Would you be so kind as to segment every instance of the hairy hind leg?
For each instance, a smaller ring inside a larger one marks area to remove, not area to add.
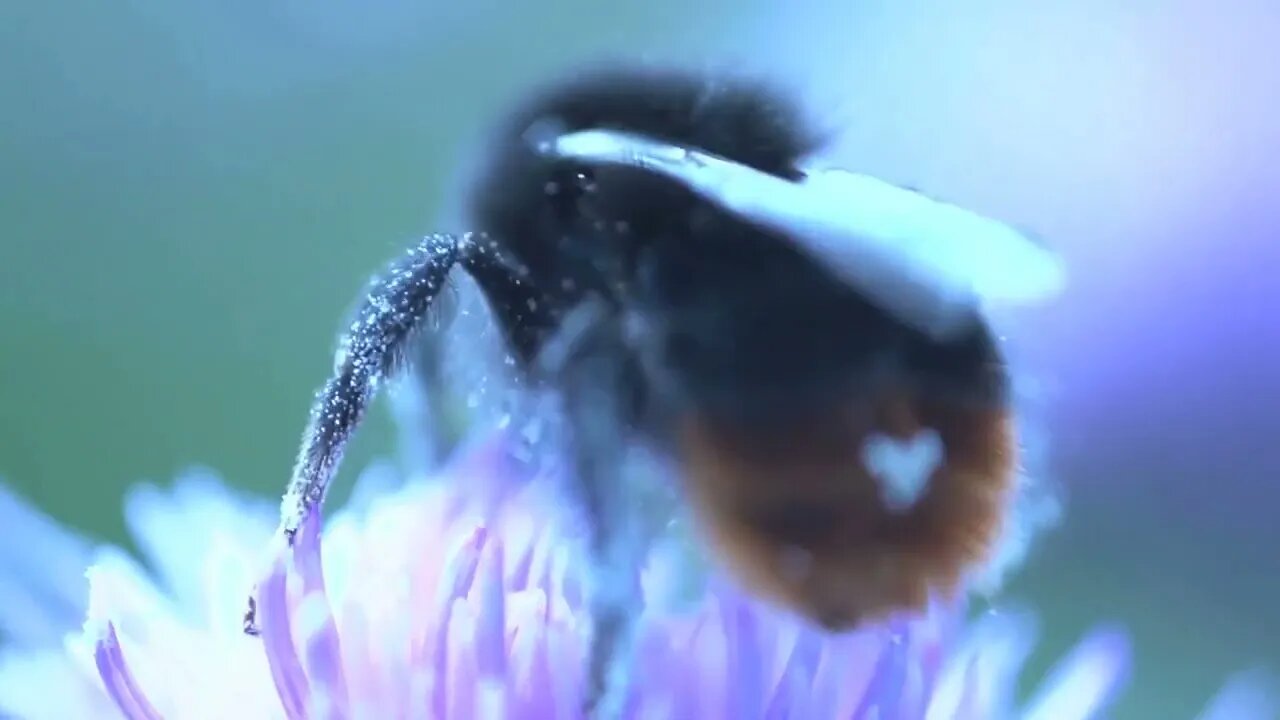
[[[517,351],[535,342],[540,328],[549,326],[547,303],[514,301],[537,294],[513,259],[505,255],[499,242],[485,235],[429,235],[374,279],[340,340],[331,376],[316,393],[290,482],[282,502],[279,532],[291,546],[298,530],[309,515],[319,511],[349,441],[362,420],[378,389],[403,368],[413,340],[433,316],[436,301],[454,267],[460,264],[481,282],[498,318],[507,332],[509,342],[518,342]],[[256,634],[256,600],[250,596],[243,623],[245,633]]]

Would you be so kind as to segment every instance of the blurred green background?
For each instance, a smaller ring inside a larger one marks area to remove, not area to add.
[[[1257,259],[1275,251],[1275,220],[1259,188],[1273,187],[1255,143],[1274,142],[1261,77],[1242,78],[1239,69],[1262,73],[1280,12],[1263,4],[1105,3],[924,2],[746,3],[717,0],[615,4],[567,0],[522,3],[481,0],[468,7],[408,2],[89,2],[16,0],[0,10],[0,476],[67,523],[103,539],[125,541],[119,505],[123,489],[141,479],[164,480],[191,463],[211,466],[238,485],[274,495],[286,479],[310,395],[327,370],[337,323],[370,273],[438,220],[481,127],[526,86],[578,62],[617,56],[756,69],[787,80],[812,97],[819,117],[844,131],[836,153],[848,164],[1018,217],[1057,241],[1085,275],[1049,322],[1033,319],[1010,337],[1034,372],[1052,380],[1050,473],[1069,498],[1065,524],[1041,541],[1006,593],[1043,611],[1046,635],[1032,669],[1043,670],[1094,622],[1118,619],[1135,633],[1138,669],[1115,718],[1188,718],[1230,672],[1262,661],[1280,667],[1280,533],[1271,521],[1280,469],[1268,431],[1277,429],[1276,340]],[[353,450],[345,475],[390,447],[390,423],[378,413]],[[1202,279],[1205,259],[1223,263],[1223,248],[1253,259],[1227,268],[1216,286]],[[1219,307],[1223,320],[1166,321],[1174,306]],[[1200,238],[1220,237],[1211,257]]]

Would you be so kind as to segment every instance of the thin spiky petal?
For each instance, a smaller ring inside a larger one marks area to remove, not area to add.
[[[1253,720],[1274,720],[1280,717],[1280,699],[1275,690],[1273,678],[1263,670],[1257,668],[1235,674],[1210,702],[1196,720],[1235,720],[1239,718],[1247,718]]]
[[[910,640],[906,628],[901,626],[891,627],[887,640],[884,644],[868,689],[862,701],[854,712],[854,717],[858,720],[869,720],[897,717],[905,683],[907,658],[907,648]]]
[[[273,681],[286,715],[291,720],[306,720],[309,691],[308,682],[292,636],[291,614],[287,593],[287,550],[282,548],[277,554],[270,573],[260,587],[259,604],[259,622],[261,629],[261,638]]]
[[[153,706],[137,683],[124,656],[114,625],[107,622],[94,649],[94,661],[100,678],[106,691],[122,714],[129,720],[161,720],[161,716]]]
[[[320,718],[346,718],[349,714],[348,689],[342,665],[341,642],[326,589],[322,563],[321,521],[319,513],[314,513],[303,524],[295,540],[294,564],[301,581],[302,599],[298,606],[298,630],[303,642],[306,672],[310,683],[313,712]]]
[[[1115,697],[1119,688],[1126,679],[1131,652],[1127,636],[1116,628],[1107,627],[1097,630],[1085,638],[1050,674],[1037,698],[1030,703],[1022,716],[1023,720],[1087,720],[1098,716]]]
[[[503,580],[504,572],[502,543],[496,540],[486,544],[481,553],[476,590],[479,597],[479,614],[474,641],[478,675],[478,717],[482,720],[501,720],[507,717],[505,699],[506,695],[507,655],[507,616]]]
[[[721,602],[721,611],[728,643],[729,673],[734,680],[731,685],[729,715],[733,717],[758,717],[762,713],[764,698],[762,692],[765,680],[763,661],[765,654],[761,641],[757,618],[750,607],[739,598],[731,597]]]

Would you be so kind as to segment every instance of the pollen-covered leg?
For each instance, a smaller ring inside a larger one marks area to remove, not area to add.
[[[340,341],[332,375],[316,394],[290,483],[282,502],[280,532],[290,545],[306,517],[320,508],[351,436],[363,418],[378,388],[404,365],[414,337],[434,317],[435,302],[454,266],[461,263],[470,274],[483,276],[491,288],[503,282],[510,287],[523,286],[522,273],[489,237],[469,234],[461,236],[439,234],[427,236],[373,281]],[[493,309],[509,327],[520,327],[519,318],[507,318],[513,311],[500,301]],[[255,635],[255,602],[251,598],[244,619],[245,632]],[[523,287],[522,294],[533,290]]]
[[[548,347],[543,359],[546,370],[552,374],[562,392],[569,436],[568,443],[573,464],[570,490],[579,504],[587,522],[588,584],[588,607],[592,623],[585,680],[584,711],[594,720],[619,717],[623,711],[632,639],[640,598],[638,570],[648,545],[639,519],[629,506],[622,466],[628,439],[628,419],[634,417],[634,408],[627,404],[635,397],[639,375],[614,317],[600,305],[585,305],[567,317],[560,337]]]
[[[428,327],[408,350],[407,369],[397,381],[395,389],[389,396],[390,411],[397,429],[397,444],[405,474],[409,477],[420,477],[435,472],[448,456],[456,439],[450,425],[450,410],[456,399],[444,377],[446,346],[444,328],[450,326],[457,313],[455,292],[444,292],[436,299],[435,322],[427,322]]]
[[[385,273],[374,279],[339,343],[332,375],[315,395],[295,467],[282,502],[280,531],[290,544],[306,516],[320,507],[352,433],[361,421],[379,385],[402,364],[411,340],[428,316],[433,303],[458,260],[473,240],[472,236],[429,235],[389,267]],[[256,634],[256,601],[251,596],[243,621],[245,633]]]
[[[372,282],[365,297],[340,340],[331,377],[316,393],[294,471],[282,504],[281,531],[291,540],[307,515],[321,505],[350,437],[365,413],[378,387],[403,364],[411,339],[423,325],[452,268],[475,240],[470,236],[433,235],[427,237]]]

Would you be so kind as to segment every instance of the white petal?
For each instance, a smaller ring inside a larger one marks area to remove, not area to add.
[[[1261,671],[1248,671],[1237,675],[1230,679],[1197,718],[1197,720],[1275,720],[1280,717],[1280,698],[1277,694],[1277,686],[1274,678]]]
[[[962,710],[984,713],[980,717],[1003,717],[1008,710],[1017,676],[1035,644],[1036,628],[1030,613],[1000,611],[986,614],[971,625],[963,640],[950,652],[926,715],[928,720],[949,720]]]
[[[4,541],[0,543],[0,638],[27,647],[58,644],[64,634],[75,629],[82,620],[86,605],[87,587],[83,573],[91,553],[91,543],[65,528],[0,483],[0,526],[3,530]]]
[[[1127,679],[1130,651],[1127,638],[1116,630],[1104,629],[1090,634],[1052,671],[1035,698],[1023,713],[1023,720],[1091,720],[1110,704],[1120,687]]]
[[[21,654],[13,653],[0,657],[0,717],[9,715],[26,720],[66,720],[70,718],[87,718],[110,717],[115,711],[110,702],[93,681],[77,668],[59,645],[50,650]]]
[[[187,473],[177,479],[172,490],[166,492],[151,485],[139,485],[132,489],[125,497],[125,519],[132,534],[165,587],[173,593],[176,604],[187,619],[197,620],[192,611],[205,606],[205,597],[227,588],[210,586],[204,562],[218,546],[220,555],[235,554],[252,559],[252,569],[258,569],[261,554],[275,526],[270,507],[265,503],[252,502],[234,493],[209,472],[196,470]],[[250,586],[245,586],[243,593],[247,595]]]
[[[118,632],[121,649],[143,692],[162,714],[199,720],[232,717],[251,719],[279,717],[279,702],[274,694],[260,641],[242,635],[217,637],[179,621],[170,599],[155,586],[136,562],[118,550],[106,549],[89,571],[90,607],[83,635],[67,640],[67,650],[85,676],[98,680],[92,657],[93,645],[106,621],[110,620]]]
[[[187,684],[182,675],[191,673],[193,632],[177,622],[172,604],[154,585],[141,567],[122,551],[114,548],[102,549],[87,573],[89,580],[89,607],[83,633],[79,639],[71,642],[83,672],[91,678],[98,677],[91,657],[94,645],[105,632],[107,623],[111,622],[117,630],[123,652],[143,691],[156,707],[164,711],[170,693]]]

